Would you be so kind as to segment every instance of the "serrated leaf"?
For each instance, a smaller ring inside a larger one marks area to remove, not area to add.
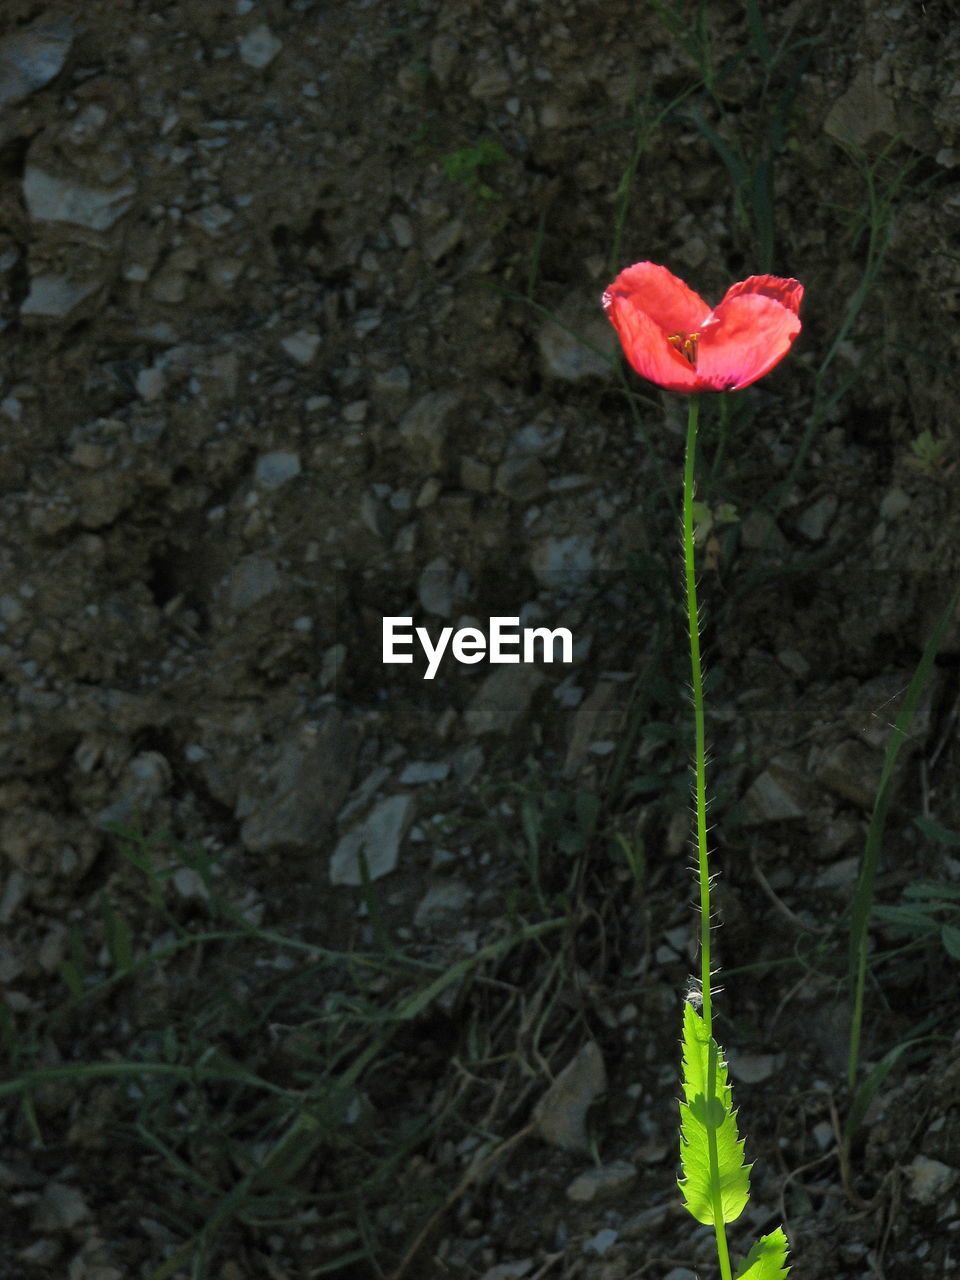
[[[734,1280],[784,1280],[790,1268],[786,1262],[788,1242],[782,1228],[780,1227],[763,1237],[753,1246]]]
[[[680,1152],[682,1177],[678,1183],[686,1209],[701,1223],[713,1226],[718,1202],[724,1223],[733,1222],[740,1216],[749,1199],[749,1167],[744,1163],[744,1143],[739,1138],[726,1066],[716,1041],[707,1035],[705,1023],[690,1003],[686,1002],[684,1008],[683,1041],[683,1063]]]

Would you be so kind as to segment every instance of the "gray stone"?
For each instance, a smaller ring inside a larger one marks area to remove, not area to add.
[[[782,1065],[781,1056],[772,1054],[741,1054],[731,1051],[728,1055],[728,1064],[731,1075],[737,1081],[750,1084],[761,1082],[770,1078]]]
[[[771,554],[780,554],[788,549],[789,543],[771,515],[756,507],[741,523],[740,532],[744,547],[753,550],[761,550]]]
[[[555,590],[565,590],[582,588],[594,566],[593,539],[578,535],[549,536],[538,541],[533,546],[530,563],[533,573],[542,586]]]
[[[144,401],[151,402],[160,398],[165,390],[166,382],[165,374],[162,367],[157,364],[138,371],[135,382],[137,392]]]
[[[761,825],[769,823],[802,819],[809,813],[815,800],[816,791],[798,768],[793,767],[791,763],[779,758],[771,761],[767,768],[753,782],[743,798],[744,818],[748,825]]]
[[[847,701],[842,717],[848,727],[866,744],[881,751],[885,749],[890,736],[895,732],[895,725],[903,699],[912,677],[912,672],[908,670],[890,672],[866,681]],[[917,744],[925,741],[931,732],[934,700],[932,686],[928,684],[920,699],[912,721],[908,727],[909,739],[902,748],[909,753]]]
[[[464,224],[458,217],[447,222],[427,237],[424,243],[423,250],[426,257],[430,262],[436,264],[449,254],[462,240],[464,232]]]
[[[816,779],[836,794],[850,801],[866,811],[872,809],[879,783],[882,766],[881,753],[854,739],[846,739],[827,751],[813,769]]]
[[[286,353],[295,361],[302,366],[307,367],[315,357],[321,341],[319,333],[306,330],[299,330],[281,340],[281,345]]]
[[[74,26],[72,18],[61,18],[16,31],[0,40],[0,110],[23,99],[52,81],[65,64],[73,39]]]
[[[280,588],[282,581],[275,562],[264,557],[250,556],[240,561],[226,578],[228,607],[235,613],[245,612]]]
[[[602,1256],[616,1243],[619,1237],[618,1232],[612,1228],[603,1228],[590,1239],[584,1242],[583,1247],[584,1252]]]
[[[361,495],[360,506],[360,514],[363,525],[372,533],[385,541],[389,541],[393,535],[394,529],[393,521],[383,501],[374,493],[367,491]]]
[[[943,1201],[944,1197],[957,1181],[957,1170],[937,1160],[918,1154],[905,1169],[908,1182],[908,1194],[922,1205],[934,1205]]]
[[[233,212],[221,204],[215,203],[202,207],[187,215],[186,220],[188,224],[201,230],[212,238],[216,238],[225,227],[232,221],[234,216]]]
[[[481,100],[505,96],[511,89],[512,83],[506,67],[497,62],[487,64],[481,67],[472,82],[469,91],[472,98]]]
[[[430,46],[430,65],[431,71],[441,88],[446,88],[449,82],[455,65],[460,53],[460,45],[455,35],[451,31],[436,35],[433,39]]]
[[[895,520],[911,507],[912,500],[906,492],[895,486],[886,493],[880,503],[879,511],[882,518],[889,521]]]
[[[544,675],[532,665],[499,665],[484,679],[464,713],[464,722],[469,732],[474,735],[493,733],[504,735],[510,734],[527,713],[534,695],[545,679]]]
[[[30,290],[20,309],[20,315],[27,317],[32,316],[52,318],[62,318],[74,310],[77,305],[96,291],[100,285],[97,281],[82,283],[71,281],[67,277],[52,273],[42,273],[31,277]]]
[[[341,826],[351,823],[362,812],[367,809],[373,797],[390,776],[391,770],[387,765],[378,765],[368,773],[356,788],[337,816]]]
[[[548,477],[546,469],[541,461],[535,457],[518,457],[505,460],[497,469],[494,484],[498,492],[515,502],[528,502],[540,496],[546,489]]]
[[[97,231],[107,231],[130,207],[136,188],[132,181],[107,189],[100,189],[84,186],[70,179],[50,174],[30,164],[23,176],[23,191],[30,216],[37,221],[60,222]]]
[[[445,618],[451,618],[453,611],[456,576],[454,569],[444,557],[437,557],[426,565],[421,573],[418,584],[418,598],[423,609],[428,613]]]
[[[492,471],[489,465],[469,456],[463,456],[460,462],[460,482],[463,488],[474,492],[485,493],[490,492],[492,480]]]
[[[588,1170],[579,1176],[567,1187],[566,1196],[572,1202],[582,1204],[590,1203],[595,1204],[609,1203],[620,1198],[633,1187],[637,1176],[636,1166],[624,1161],[616,1161],[608,1165]]]
[[[148,286],[148,292],[153,299],[159,302],[170,304],[180,303],[185,298],[189,288],[190,278],[188,273],[175,267],[172,263],[168,262],[151,280]]]
[[[864,148],[875,138],[894,136],[898,131],[894,103],[883,89],[874,84],[874,70],[872,62],[868,61],[861,66],[846,92],[835,102],[824,123],[824,132],[839,142]]]
[[[134,756],[128,763],[118,786],[118,797],[98,815],[97,824],[101,829],[113,824],[126,824],[139,816],[147,816],[159,798],[166,794],[172,784],[172,770],[166,758],[160,753],[153,751],[145,751]]]
[[[82,1193],[78,1188],[62,1183],[53,1181],[47,1184],[34,1210],[31,1221],[32,1229],[39,1232],[51,1232],[70,1231],[90,1218],[91,1211]]]
[[[534,1259],[526,1258],[496,1265],[484,1272],[482,1280],[522,1280],[532,1269],[534,1265]]]
[[[326,649],[321,660],[320,677],[321,688],[325,689],[335,685],[339,676],[345,665],[347,656],[347,647],[342,643],[337,643]]]
[[[815,887],[825,889],[845,889],[856,881],[859,874],[860,860],[857,856],[842,859],[832,864],[816,875]]]
[[[456,880],[444,880],[430,887],[416,909],[414,919],[416,926],[423,928],[461,915],[474,898],[473,890],[466,883]]]
[[[610,377],[611,362],[605,352],[612,353],[615,348],[616,338],[612,327],[603,318],[595,320],[591,319],[567,328],[551,320],[545,320],[537,335],[538,344],[546,371],[551,376],[564,381],[578,381],[591,377]],[[578,328],[579,332],[572,332],[572,328]]]
[[[375,806],[362,824],[341,838],[332,855],[330,866],[330,880],[333,885],[362,885],[361,850],[366,860],[369,880],[377,880],[393,871],[398,863],[400,844],[413,818],[413,797],[407,794],[391,796],[381,801]]]
[[[810,670],[810,663],[798,650],[791,648],[783,648],[776,654],[777,660],[783,668],[798,679],[804,680],[808,677]]]
[[[396,245],[403,250],[412,247],[414,239],[413,227],[409,217],[400,213],[393,213],[388,220]]]
[[[0,621],[7,625],[15,625],[24,617],[24,610],[20,601],[14,596],[10,594],[5,594],[0,597]]]
[[[404,415],[397,428],[398,435],[413,458],[428,471],[440,471],[445,463],[447,432],[449,426],[462,406],[463,401],[459,393],[451,391],[432,391],[419,398]]]
[[[548,483],[547,489],[550,494],[569,493],[579,489],[587,488],[595,483],[595,477],[584,473],[569,473],[564,475],[551,477]],[[598,504],[598,513],[603,509]]]
[[[373,377],[371,389],[374,398],[381,409],[391,417],[397,416],[408,398],[411,382],[409,370],[404,365],[398,365],[376,372]]]
[[[450,764],[446,761],[411,761],[402,770],[399,780],[402,785],[420,785],[444,781],[450,775]]]
[[[244,64],[255,69],[263,69],[271,63],[282,47],[282,41],[275,37],[266,24],[260,24],[242,37],[239,43],[239,57]]]
[[[620,1233],[622,1238],[628,1240],[643,1240],[648,1238],[662,1227],[673,1209],[672,1203],[661,1202],[632,1215],[622,1223]],[[691,1272],[689,1280],[697,1280]]]
[[[210,896],[209,890],[201,875],[192,867],[180,866],[174,873],[172,880],[173,887],[183,900],[194,900],[207,901]]]
[[[602,1053],[595,1041],[588,1041],[555,1079],[535,1107],[534,1116],[539,1136],[548,1144],[570,1151],[590,1152],[590,1145],[586,1127],[586,1118],[589,1107],[606,1089],[606,1074]]]
[[[255,852],[289,849],[315,851],[347,796],[356,760],[357,735],[338,710],[333,708],[307,732],[301,727],[289,735],[278,747],[275,758],[265,770],[260,762],[252,762],[241,782],[235,813],[241,823],[241,838],[248,849]]]
[[[0,901],[0,924],[8,925],[18,912],[21,906],[28,898],[31,887],[31,881],[22,871],[14,869],[8,875]]]
[[[579,706],[575,716],[564,768],[564,778],[573,779],[586,761],[591,745],[597,743],[619,723],[625,701],[624,685],[610,681],[599,681],[586,699]]]
[[[542,424],[535,422],[520,429],[512,436],[508,448],[508,456],[550,458],[557,454],[562,446],[566,432],[564,426]]]
[[[299,455],[293,452],[275,451],[260,456],[256,464],[254,473],[257,484],[266,489],[277,489],[301,473],[301,465]]]
[[[796,528],[804,537],[813,542],[819,542],[825,538],[828,528],[836,513],[839,503],[835,494],[825,494],[804,511],[796,520]]]

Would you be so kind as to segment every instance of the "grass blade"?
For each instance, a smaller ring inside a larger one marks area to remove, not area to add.
[[[880,781],[870,821],[856,889],[852,905],[848,973],[852,989],[853,1005],[848,1054],[848,1085],[852,1091],[855,1084],[859,1059],[866,965],[867,931],[873,904],[874,887],[886,817],[890,802],[893,771],[921,697],[929,680],[934,661],[960,600],[960,585],[955,590],[928,641],[909,685],[892,733],[887,743]]]

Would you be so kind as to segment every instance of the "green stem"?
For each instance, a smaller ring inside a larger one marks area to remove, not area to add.
[[[683,506],[683,542],[695,726],[694,768],[698,871],[700,898],[702,1015],[709,1040],[706,1111],[708,1116],[713,1115],[717,1046],[712,1033],[711,943],[710,930],[711,917],[706,808],[705,720],[695,567],[693,506],[695,483],[696,438],[699,412],[699,395],[690,398],[685,456]],[[732,1280],[721,1199],[716,1131],[708,1124],[708,1141],[711,1181],[714,1191],[714,1221],[721,1280]]]
[[[693,512],[695,481],[696,436],[699,412],[699,396],[693,395],[690,400],[686,445],[683,502],[683,541],[695,728],[695,752],[694,757],[698,868],[701,920],[701,964],[702,1014],[708,1036],[712,1034],[712,1006],[710,976],[711,957],[710,942],[710,892],[707,842],[705,760],[705,724],[694,550],[694,527]]]

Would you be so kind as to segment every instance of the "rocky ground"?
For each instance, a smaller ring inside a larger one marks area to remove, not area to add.
[[[202,1277],[615,1280],[712,1274],[712,1236],[681,1209],[675,1187],[680,1004],[695,958],[688,848],[689,706],[677,530],[685,404],[621,370],[598,298],[619,268],[641,258],[665,263],[713,301],[738,278],[767,269],[805,283],[802,336],[786,362],[753,389],[703,408],[701,549],[723,993],[720,1023],[754,1171],[751,1207],[730,1231],[735,1253],[783,1221],[798,1278],[941,1277],[957,1267],[960,1094],[956,1044],[960,818],[957,619],[949,624],[897,770],[877,890],[861,1073],[891,1067],[847,1149],[847,915],[889,735],[923,651],[960,577],[956,399],[960,281],[960,34],[949,3],[589,3],[479,5],[468,0],[92,0],[77,6],[6,0],[0,15],[0,717],[0,958],[4,1214],[0,1277]],[[383,617],[408,617],[431,636],[503,615],[572,633],[570,661],[510,665],[384,664]]]

